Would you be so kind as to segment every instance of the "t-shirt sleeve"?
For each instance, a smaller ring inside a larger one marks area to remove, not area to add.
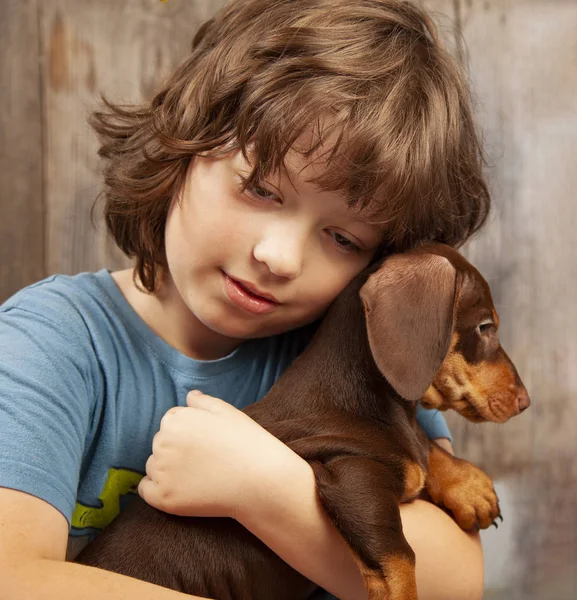
[[[445,419],[441,412],[436,409],[425,409],[418,403],[416,417],[418,422],[421,426],[429,439],[448,438],[452,443],[453,439]]]
[[[89,337],[83,329],[83,320],[79,313],[63,304],[40,311],[36,302],[31,310],[25,301],[11,302],[0,307],[0,486],[19,490],[43,499],[62,512],[69,522],[74,508],[84,448],[89,426],[93,394],[90,372]]]

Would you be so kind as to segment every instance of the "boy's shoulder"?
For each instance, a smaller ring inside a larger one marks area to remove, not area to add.
[[[0,305],[0,312],[7,312],[14,309],[37,313],[48,318],[54,308],[61,310],[68,308],[71,312],[80,310],[88,304],[95,301],[101,301],[105,296],[105,280],[110,278],[109,271],[103,270],[96,272],[85,272],[75,275],[54,274],[40,281],[34,283],[20,290]]]
[[[109,272],[105,269],[95,272],[85,272],[75,275],[53,275],[24,288],[5,301],[0,307],[0,319],[9,327],[25,328],[38,335],[58,335],[67,338],[86,338],[90,331],[101,327],[103,322],[108,322],[114,318],[114,309],[107,289],[113,282]]]

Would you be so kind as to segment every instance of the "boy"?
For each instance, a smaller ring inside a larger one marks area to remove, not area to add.
[[[238,519],[295,568],[342,599],[365,597],[360,577],[348,550],[317,502],[309,466],[238,410],[261,397],[309,340],[317,320],[347,283],[382,252],[403,249],[428,238],[459,245],[483,224],[490,204],[481,171],[482,156],[471,118],[467,88],[457,67],[441,48],[429,19],[418,7],[394,0],[235,0],[198,31],[191,54],[147,108],[112,107],[92,119],[103,143],[100,153],[106,160],[106,224],[120,248],[136,262],[133,270],[50,278],[17,294],[2,307],[0,326],[0,520],[3,529],[0,556],[8,598],[180,598],[180,593],[62,561],[116,515],[124,496],[146,471],[138,490],[151,505],[178,514],[231,516]],[[403,528],[416,554],[419,592],[421,598],[481,598],[482,560],[478,539],[461,532],[445,514],[425,502],[403,507]],[[422,412],[419,417],[430,438],[450,437],[438,412]]]

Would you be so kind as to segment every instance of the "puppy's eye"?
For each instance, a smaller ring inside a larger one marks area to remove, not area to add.
[[[486,320],[481,323],[478,327],[478,329],[481,334],[486,334],[496,330],[494,323],[490,320]]]

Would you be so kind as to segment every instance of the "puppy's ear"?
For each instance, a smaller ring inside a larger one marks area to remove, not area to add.
[[[408,400],[419,400],[433,380],[450,348],[453,328],[454,312],[457,296],[457,273],[452,264],[444,257],[419,251],[390,256],[377,271],[371,275],[361,289],[360,296],[364,305],[369,342],[374,359],[380,371],[400,396]]]

